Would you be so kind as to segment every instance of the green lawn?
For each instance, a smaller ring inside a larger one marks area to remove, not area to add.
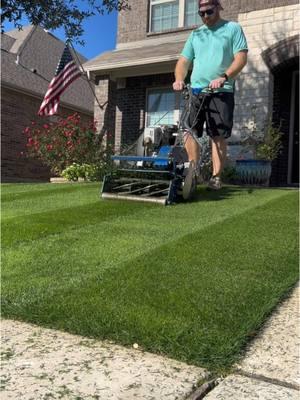
[[[225,187],[219,192],[210,192],[203,188],[198,189],[196,201],[167,207],[154,204],[100,200],[98,184],[69,184],[65,185],[43,184],[3,184],[2,189],[2,315],[88,336],[111,339],[125,345],[139,344],[142,348],[217,371],[229,368],[240,355],[246,343],[255,333],[269,314],[298,279],[298,194],[296,190]]]

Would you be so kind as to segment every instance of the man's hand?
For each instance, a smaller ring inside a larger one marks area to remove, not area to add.
[[[213,89],[217,89],[223,87],[225,82],[226,82],[226,78],[224,77],[220,77],[216,79],[214,79],[214,80],[210,82],[209,87]]]
[[[184,81],[178,80],[176,80],[173,84],[173,90],[177,91],[181,91],[183,90],[185,85]]]

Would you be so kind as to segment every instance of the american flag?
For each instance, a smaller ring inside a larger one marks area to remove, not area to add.
[[[57,111],[61,94],[63,93],[72,82],[81,76],[81,72],[78,67],[74,61],[69,48],[66,44],[62,56],[58,64],[54,77],[50,83],[39,110],[37,115],[44,116],[53,115],[57,113]]]

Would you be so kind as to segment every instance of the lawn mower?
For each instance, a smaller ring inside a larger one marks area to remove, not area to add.
[[[196,187],[196,179],[194,176],[192,184],[189,183],[188,194],[184,187],[186,178],[189,168],[188,156],[184,146],[184,133],[187,129],[190,133],[192,128],[186,124],[187,117],[188,103],[191,98],[191,88],[186,87],[182,94],[186,106],[183,111],[178,125],[157,125],[145,129],[136,142],[136,151],[134,155],[113,155],[112,159],[117,166],[114,172],[105,175],[102,187],[102,199],[120,199],[159,203],[165,205],[175,203],[183,199],[190,199]],[[202,98],[203,96],[202,106],[205,98],[208,94],[203,91]],[[199,138],[192,132],[195,139]],[[201,165],[201,156],[199,164]]]

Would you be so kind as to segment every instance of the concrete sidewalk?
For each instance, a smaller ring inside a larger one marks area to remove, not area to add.
[[[50,400],[54,399],[75,400],[180,400],[185,398],[196,389],[200,380],[207,380],[207,373],[204,369],[192,366],[160,356],[141,351],[135,343],[130,349],[105,341],[100,341],[49,329],[45,329],[30,324],[7,320],[2,320],[1,326],[2,340],[1,352],[2,352],[1,400]]]
[[[277,310],[268,321],[258,337],[253,341],[242,362],[235,366],[235,372],[223,380],[218,379],[210,385],[206,383],[209,379],[209,373],[204,369],[192,366],[162,357],[141,351],[136,343],[130,348],[125,348],[109,342],[103,342],[10,320],[3,320],[1,324],[2,352],[1,400],[43,400],[56,399],[79,400],[188,400],[255,400],[300,400],[299,357],[299,285],[291,295]]]

